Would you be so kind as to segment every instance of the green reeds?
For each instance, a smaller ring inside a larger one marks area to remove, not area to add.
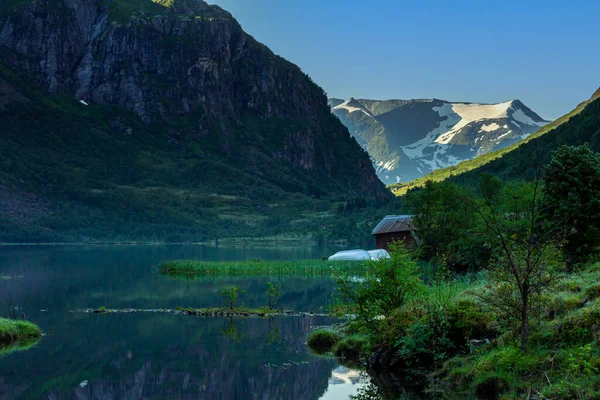
[[[260,261],[262,260],[217,262],[209,261],[175,260],[161,263],[158,268],[161,274],[173,277],[220,277],[253,276],[275,276],[318,277],[331,277],[341,274],[346,274],[358,276],[364,275],[366,268],[361,261],[332,261],[314,260],[292,261]]]

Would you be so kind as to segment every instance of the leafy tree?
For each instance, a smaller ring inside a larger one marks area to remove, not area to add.
[[[544,191],[547,204],[547,217],[550,221],[555,220],[566,220],[570,223],[565,224],[566,241],[564,248],[568,268],[596,253],[600,244],[600,155],[593,152],[589,145],[585,144],[577,147],[569,146],[563,146],[555,152],[552,160],[544,172]]]
[[[233,310],[238,299],[241,294],[245,291],[237,285],[231,285],[233,286],[223,288],[220,295],[224,298],[226,307],[228,307]]]
[[[268,287],[267,292],[269,309],[273,310],[277,304],[279,299],[281,295],[281,284],[279,284],[275,285],[270,282],[267,283]]]
[[[496,237],[495,250],[490,268],[491,278],[480,299],[497,310],[510,320],[517,320],[520,324],[520,340],[521,352],[526,352],[530,333],[532,307],[536,300],[553,285],[559,276],[558,269],[559,261],[556,243],[560,242],[563,225],[556,221],[549,225],[544,217],[545,203],[541,191],[539,180],[533,183],[520,182],[508,184],[501,188],[497,182],[488,176],[482,183],[482,198],[476,201],[474,206],[490,232]]]
[[[428,259],[434,258],[445,262],[448,266],[457,271],[472,270],[478,269],[487,264],[491,254],[485,227],[472,206],[473,192],[450,183],[440,182],[442,183],[427,182],[424,189],[410,193],[408,197],[409,206],[415,217],[415,223],[418,229],[418,235],[421,241],[419,248],[421,257]]]

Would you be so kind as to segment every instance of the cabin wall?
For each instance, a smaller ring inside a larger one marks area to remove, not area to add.
[[[389,245],[394,242],[399,241],[403,242],[407,248],[414,248],[418,245],[415,240],[412,236],[410,232],[393,232],[395,233],[390,233],[375,235],[376,241],[376,249],[384,249],[389,251]]]

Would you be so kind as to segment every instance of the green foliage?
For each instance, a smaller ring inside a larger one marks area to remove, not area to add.
[[[600,318],[600,299],[590,300],[596,292],[600,275],[600,268],[595,264],[578,273],[563,276],[552,291],[546,291],[536,299],[530,309],[535,321],[530,338],[529,352],[523,353],[513,330],[503,311],[488,303],[479,301],[485,295],[490,283],[502,287],[489,274],[481,273],[470,279],[441,275],[430,284],[410,295],[387,318],[375,318],[378,330],[371,330],[365,322],[358,319],[351,321],[342,332],[343,336],[333,348],[333,353],[341,356],[352,365],[360,364],[375,348],[383,351],[393,368],[434,368],[434,376],[439,383],[436,390],[451,394],[449,398],[524,398],[529,393],[539,393],[547,398],[560,399],[583,399],[594,398],[600,390],[600,355],[598,322]],[[472,347],[469,339],[489,339],[492,343],[479,347]],[[498,202],[503,203],[503,192],[512,188],[497,192]],[[523,232],[523,225],[517,224],[514,233]]]
[[[393,311],[403,305],[406,298],[423,288],[419,277],[416,263],[405,249],[400,246],[392,246],[389,259],[382,258],[365,262],[366,273],[364,278],[359,279],[346,273],[337,277],[337,292],[338,298],[341,302],[352,306],[358,320],[364,322],[365,326],[372,331],[378,331],[382,320],[390,317]]]
[[[267,291],[268,301],[268,305],[269,309],[273,310],[277,304],[281,295],[281,284],[279,284],[275,285],[270,282],[267,283],[268,287]]]
[[[273,276],[330,277],[340,274],[348,274],[352,276],[363,276],[368,268],[359,261],[335,261],[313,260],[289,261],[264,261],[260,260],[240,261],[216,262],[208,261],[176,260],[161,263],[158,268],[161,274],[173,277],[194,278],[206,277],[261,276]]]
[[[544,168],[544,190],[548,219],[564,222],[566,241],[563,247],[569,264],[580,262],[595,254],[600,246],[600,155],[592,150],[588,144],[579,147],[563,146],[555,152],[549,165]]]
[[[594,265],[581,272],[564,276],[559,284],[537,304],[536,328],[531,337],[531,351],[523,354],[515,343],[512,331],[501,331],[498,339],[482,351],[469,355],[460,355],[448,361],[439,373],[450,390],[460,393],[472,391],[476,394],[494,386],[490,384],[495,380],[503,383],[500,390],[496,394],[505,393],[503,398],[522,398],[527,392],[540,393],[547,398],[558,399],[583,399],[594,398],[600,389],[600,376],[597,371],[600,366],[600,349],[598,339],[600,335],[597,322],[600,318],[600,300],[587,301],[588,293],[593,291],[600,277],[600,273]],[[487,317],[495,319],[494,324],[502,324],[501,313],[487,313]],[[481,285],[475,282],[475,286],[468,291],[471,295],[485,289],[485,284]]]
[[[341,339],[340,334],[334,331],[325,329],[317,329],[310,333],[307,339],[307,344],[311,350],[317,354],[323,355],[331,352],[334,347]]]
[[[457,301],[448,308],[447,313],[449,322],[452,327],[451,336],[453,341],[456,345],[464,348],[470,339],[477,339],[487,337],[494,333],[490,327],[492,318],[490,313],[483,310],[481,306],[471,299],[463,299]]]
[[[339,361],[344,365],[351,367],[360,366],[364,360],[365,357],[369,355],[370,347],[368,337],[360,334],[353,334],[345,337],[336,343],[332,350],[332,352]]]
[[[385,321],[386,342],[393,344],[399,363],[409,368],[429,366],[444,360],[467,347],[467,339],[473,334],[478,333],[476,329],[487,324],[484,320],[480,307],[471,302],[457,300],[457,296],[464,290],[462,283],[454,280],[447,281],[444,277],[440,276],[430,285],[394,314],[392,319]]]
[[[510,346],[494,349],[474,357],[463,357],[451,360],[446,365],[446,375],[444,382],[453,390],[458,392],[471,389],[476,396],[491,394],[495,396],[482,398],[521,398],[528,393],[538,393],[550,399],[589,399],[598,392],[600,381],[596,372],[600,361],[597,350],[590,345],[585,345],[552,352],[543,348],[536,348],[536,351],[524,355],[515,347]]]
[[[438,183],[428,182],[422,190],[409,193],[407,197],[407,205],[411,213],[415,215],[415,222],[418,229],[418,235],[421,240],[419,247],[421,257],[428,260],[433,259],[458,272],[475,271],[488,264],[491,254],[491,241],[487,234],[485,227],[473,204],[475,196],[472,191],[447,183]]]
[[[230,310],[233,310],[238,299],[240,295],[244,293],[243,289],[236,285],[234,285],[227,287],[223,288],[220,293],[223,298],[225,302],[226,306],[228,306]]]

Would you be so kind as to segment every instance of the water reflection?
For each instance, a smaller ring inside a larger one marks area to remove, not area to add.
[[[0,398],[99,399],[258,399],[344,399],[364,383],[351,370],[339,369],[334,361],[313,356],[307,350],[305,344],[306,334],[315,326],[336,322],[325,317],[249,319],[200,318],[181,315],[155,314],[119,314],[101,315],[70,313],[73,309],[104,306],[117,308],[132,307],[140,308],[211,307],[221,305],[219,292],[223,285],[239,284],[246,292],[240,300],[249,308],[266,304],[266,279],[205,280],[189,282],[158,277],[153,268],[160,261],[173,258],[226,259],[262,258],[267,259],[319,258],[330,253],[329,249],[277,250],[229,250],[179,246],[160,247],[54,248],[0,248],[0,275],[25,277],[21,279],[0,280],[0,310],[6,310],[12,298],[27,312],[28,318],[39,324],[49,335],[28,351],[9,354],[0,358]],[[282,307],[303,310],[316,310],[327,303],[333,289],[331,281],[292,278],[281,281],[283,293],[279,303]]]
[[[365,373],[357,370],[353,370],[343,366],[339,366],[332,371],[331,376],[328,382],[328,387],[321,399],[325,400],[344,399],[348,399],[350,396],[355,395],[369,383]]]

